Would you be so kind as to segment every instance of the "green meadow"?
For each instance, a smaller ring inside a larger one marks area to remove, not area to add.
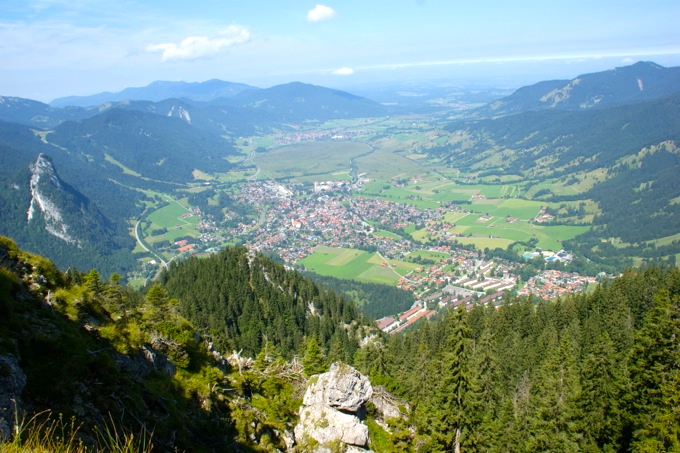
[[[411,260],[421,259],[426,260],[430,260],[438,263],[452,256],[448,253],[435,251],[425,250],[417,250],[419,251],[412,252],[406,255],[406,259]]]
[[[311,175],[313,180],[347,179],[347,175],[343,177],[332,176],[339,174],[348,174],[351,168],[350,163],[351,159],[371,151],[371,147],[365,144],[345,141],[340,142],[326,141],[303,143],[272,148],[265,152],[256,154],[254,160],[261,170],[260,178],[294,178],[300,180],[309,180]]]
[[[478,249],[491,248],[506,248],[514,242],[526,242],[533,238],[537,240],[537,246],[549,250],[558,250],[562,248],[562,241],[569,239],[587,231],[589,227],[585,226],[559,225],[541,225],[522,220],[512,223],[506,221],[506,217],[493,217],[489,220],[483,221],[478,213],[465,214],[460,213],[446,215],[446,221],[456,226],[448,230],[450,240],[454,239],[463,244],[474,244]],[[432,234],[423,229],[413,233],[414,239],[422,240]]]
[[[145,219],[148,225],[143,232],[146,241],[152,244],[164,240],[172,242],[180,237],[188,236],[197,237],[198,235],[197,226],[199,222],[199,218],[186,208],[183,204],[187,200],[169,200],[168,204],[150,213]],[[166,234],[155,236],[151,236],[152,231],[159,229],[167,229]]]
[[[385,261],[378,254],[354,249],[319,246],[314,249],[313,254],[296,263],[302,265],[310,271],[323,275],[346,279],[354,279],[360,281],[394,285],[400,277],[407,274],[417,267],[415,264],[396,260],[389,260],[391,266],[384,265]]]

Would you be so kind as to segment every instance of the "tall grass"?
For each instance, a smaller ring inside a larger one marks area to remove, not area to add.
[[[75,418],[65,419],[61,414],[55,418],[50,411],[44,411],[34,415],[28,420],[15,414],[12,438],[0,439],[0,453],[83,453],[87,452],[142,453],[151,452],[153,448],[151,434],[145,431],[137,435],[120,429],[111,421],[95,429],[94,436],[90,436],[91,444],[83,440],[80,432],[81,426],[75,422]]]

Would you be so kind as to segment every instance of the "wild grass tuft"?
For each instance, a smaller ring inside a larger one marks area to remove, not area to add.
[[[44,411],[34,415],[28,419],[15,415],[12,438],[0,439],[0,453],[83,453],[88,452],[139,453],[151,452],[153,448],[151,434],[144,430],[138,435],[117,428],[113,421],[95,429],[94,445],[89,445],[84,441],[79,432],[81,427],[74,418],[64,419],[62,414],[55,418],[50,411]]]

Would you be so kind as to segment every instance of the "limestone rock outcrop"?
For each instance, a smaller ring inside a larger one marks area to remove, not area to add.
[[[351,446],[366,447],[369,439],[367,426],[363,422],[365,411],[365,404],[371,397],[373,390],[368,378],[349,365],[337,362],[331,366],[329,372],[311,377],[300,410],[300,421],[294,431],[297,445],[316,445],[315,451],[326,451],[330,445],[344,444],[347,449]]]

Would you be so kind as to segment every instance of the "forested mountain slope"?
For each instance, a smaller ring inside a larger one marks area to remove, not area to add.
[[[96,270],[83,274],[72,270],[64,274],[45,258],[20,251],[12,241],[0,236],[0,415],[0,450],[4,451],[6,436],[11,435],[15,409],[26,443],[38,441],[43,451],[53,451],[56,446],[70,442],[73,449],[80,442],[99,451],[280,451],[291,447],[293,429],[308,376],[326,370],[333,356],[351,359],[361,334],[376,332],[356,317],[354,308],[332,292],[321,291],[307,279],[286,270],[263,257],[249,255],[242,249],[227,250],[212,260],[190,261],[165,275],[169,289],[175,283],[187,284],[186,291],[201,297],[218,287],[235,289],[218,295],[211,306],[198,306],[190,313],[202,312],[206,314],[195,327],[179,313],[187,308],[187,302],[171,298],[165,288],[155,284],[143,295],[122,285],[117,274],[104,282]],[[228,357],[216,344],[227,343],[241,352]],[[199,271],[196,281],[186,282],[192,269]],[[219,337],[218,326],[229,335],[225,342]],[[226,299],[231,302],[223,312],[218,303]],[[203,262],[217,272],[208,274]],[[220,321],[209,327],[207,319]],[[294,356],[299,354],[299,361],[286,361]],[[12,444],[21,446],[23,441],[15,439]]]
[[[571,80],[559,80],[547,81],[521,88],[508,97],[498,100],[479,110],[477,114],[498,116],[533,110],[583,110],[605,108],[628,103],[638,103],[674,94],[680,91],[680,68],[676,67],[667,68],[652,62],[639,62],[634,64],[605,71],[581,75]]]
[[[76,265],[83,268],[98,267],[104,274],[129,271],[133,261],[129,253],[134,245],[133,239],[128,234],[126,218],[135,214],[135,197],[131,191],[89,170],[87,163],[65,157],[63,151],[42,141],[27,126],[0,122],[0,150],[3,156],[3,165],[0,171],[0,198],[3,208],[0,212],[0,233],[13,237],[28,250],[44,253],[64,268]],[[50,156],[56,156],[61,165],[56,164]],[[92,196],[84,195],[83,186]],[[72,183],[74,178],[79,189]]]
[[[48,135],[47,140],[74,153],[91,156],[95,161],[103,165],[108,155],[131,170],[149,178],[163,181],[184,182],[193,179],[192,172],[196,169],[208,172],[227,171],[231,166],[224,158],[235,151],[229,142],[217,136],[192,127],[181,119],[136,111],[112,109],[80,122],[65,122]]]
[[[642,452],[675,451],[680,448],[678,403],[680,399],[680,270],[653,268],[631,271],[589,293],[554,301],[509,298],[501,308],[483,307],[453,311],[409,333],[355,343],[358,334],[370,332],[341,298],[319,290],[314,284],[270,261],[237,248],[205,260],[193,260],[172,268],[164,277],[165,286],[153,285],[144,296],[121,285],[118,275],[104,282],[96,271],[60,273],[48,260],[20,251],[8,238],[0,239],[0,386],[0,430],[8,433],[14,402],[29,415],[47,410],[75,417],[77,425],[58,425],[52,433],[67,440],[75,428],[85,444],[101,443],[106,428],[124,441],[134,434],[141,450],[170,451],[291,451],[286,439],[297,422],[305,375],[324,370],[332,360],[343,355],[371,377],[372,385],[385,385],[411,405],[410,417],[390,421],[387,432],[371,421],[377,408],[369,406],[370,448],[377,452],[408,451],[487,451]],[[179,285],[201,303],[190,314],[202,320],[196,328],[179,313],[187,309],[186,302],[170,297]],[[218,339],[242,351],[227,363],[218,351],[207,349],[206,342]],[[36,425],[26,420],[20,424],[26,435],[36,436]],[[247,359],[246,349],[252,349],[261,344],[255,360]],[[302,364],[284,360],[299,354]],[[354,350],[339,348],[346,339]],[[306,334],[305,347],[296,344]]]
[[[680,270],[651,268],[639,271],[631,271],[589,293],[554,301],[509,298],[501,308],[477,307],[468,312],[457,310],[411,333],[392,336],[386,346],[363,350],[357,359],[370,374],[373,382],[383,382],[416,405],[413,417],[422,451],[479,451],[517,452],[522,451],[581,452],[630,451],[643,452],[678,451],[680,447],[680,348]]]
[[[452,123],[446,128],[450,134],[450,144],[431,149],[430,154],[453,166],[488,177],[514,175],[535,183],[550,181],[563,192],[556,196],[548,185],[542,200],[556,202],[591,199],[596,202],[599,210],[594,219],[591,231],[569,242],[566,246],[594,261],[606,257],[622,260],[629,255],[650,258],[675,254],[680,251],[679,244],[669,239],[663,245],[650,242],[675,235],[680,217],[680,205],[675,201],[680,194],[677,175],[680,171],[680,94],[674,94],[656,100],[604,109],[580,111],[530,111],[493,119]],[[616,248],[611,242],[621,243]]]
[[[250,253],[243,247],[226,249],[205,259],[193,258],[171,265],[169,270],[161,275],[160,281],[171,296],[180,300],[180,310],[189,320],[204,330],[221,350],[242,350],[244,354],[253,356],[261,350],[267,340],[277,345],[287,359],[302,355],[303,339],[312,337],[323,347],[332,352],[335,360],[350,361],[369,325],[353,304],[337,294],[321,287],[299,273],[287,270],[280,264],[260,255]]]
[[[156,451],[172,451],[174,446],[181,450],[210,451],[216,448],[239,450],[228,404],[209,389],[224,383],[226,368],[213,359],[199,340],[190,324],[177,313],[174,304],[160,288],[150,291],[146,298],[121,285],[117,276],[105,283],[94,270],[85,275],[73,271],[63,275],[49,260],[20,251],[8,238],[0,238],[0,391],[0,445],[12,431],[13,420],[18,420],[25,435],[42,436],[36,430],[41,426],[62,439],[44,439],[44,444],[67,442],[76,429],[84,445],[98,443],[100,448],[110,441],[119,446],[135,435],[135,448],[147,449],[153,445]],[[35,451],[55,451],[54,447],[43,447]],[[65,422],[74,416],[74,423]],[[33,414],[41,415],[31,421]]]

